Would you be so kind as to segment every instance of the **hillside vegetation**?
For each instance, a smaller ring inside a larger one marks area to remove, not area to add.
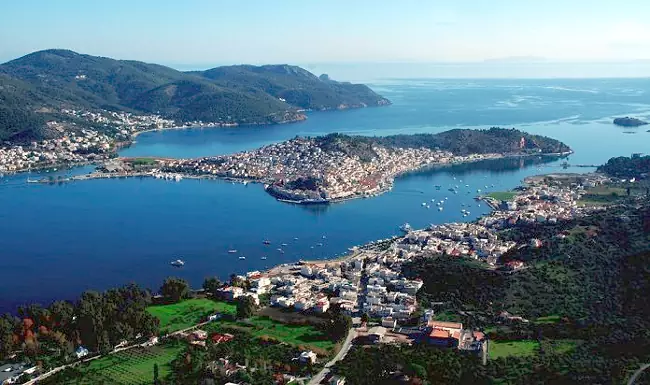
[[[549,154],[566,153],[572,151],[567,145],[557,140],[539,135],[533,135],[519,130],[494,127],[486,130],[456,129],[434,134],[397,135],[384,137],[350,136],[337,133],[315,138],[319,147],[328,152],[341,152],[347,155],[357,156],[363,160],[372,160],[377,156],[372,146],[381,146],[391,148],[420,148],[437,149],[451,152],[458,155],[498,153],[505,154]]]
[[[205,71],[183,72],[159,65],[127,60],[119,60],[82,54],[67,50],[54,49],[35,52],[0,65],[0,140],[20,140],[39,139],[45,136],[44,122],[53,118],[48,114],[61,108],[94,110],[99,109],[158,114],[183,122],[199,120],[206,122],[229,124],[261,124],[300,120],[304,118],[299,109],[330,109],[385,105],[390,102],[366,86],[332,81],[326,76],[318,77],[299,67],[284,65],[218,67]]]

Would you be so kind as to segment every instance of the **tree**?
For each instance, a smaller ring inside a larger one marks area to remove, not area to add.
[[[164,282],[160,290],[161,294],[167,299],[172,302],[178,302],[183,299],[187,298],[189,295],[189,284],[184,280],[180,278],[172,277],[168,277]]]
[[[324,331],[333,341],[338,341],[346,337],[348,332],[352,327],[352,321],[351,317],[342,313],[339,306],[334,306],[330,311],[330,319],[324,325]]]
[[[206,278],[203,284],[203,288],[205,292],[213,296],[215,296],[216,290],[220,288],[222,285],[222,283],[218,278],[214,277],[208,277],[210,278]]]
[[[7,313],[6,315],[0,317],[0,361],[10,355],[13,349],[14,343],[14,332],[17,328],[18,320]]]
[[[248,296],[242,296],[238,298],[237,305],[237,313],[236,315],[238,319],[245,319],[250,317],[255,314],[256,310],[256,305],[252,297]]]
[[[368,323],[370,318],[368,314],[367,313],[363,313],[361,316],[361,322],[365,324],[367,324]]]
[[[153,381],[154,385],[158,385],[159,383],[159,368],[157,363],[154,363],[153,372]]]

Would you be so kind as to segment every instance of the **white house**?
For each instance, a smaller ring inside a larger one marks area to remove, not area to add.
[[[317,355],[312,351],[303,351],[300,355],[299,359],[301,363],[309,363],[314,364],[316,363]]]
[[[397,320],[392,317],[388,316],[389,317],[383,317],[381,321],[381,325],[386,328],[392,329],[397,327]]]
[[[78,359],[80,359],[88,355],[89,353],[88,349],[82,346],[80,346],[75,350],[75,354]]]

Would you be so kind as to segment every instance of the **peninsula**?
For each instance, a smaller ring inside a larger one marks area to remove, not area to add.
[[[0,65],[0,144],[4,141],[14,145],[25,145],[34,141],[63,138],[74,132],[79,136],[83,128],[111,136],[115,128],[83,117],[85,113],[100,114],[108,111],[141,116],[156,116],[173,122],[175,126],[194,125],[228,126],[284,123],[305,120],[305,110],[328,110],[387,105],[391,102],[364,85],[336,81],[324,74],[319,77],[300,67],[285,64],[256,66],[244,65],[218,67],[202,71],[184,72],[160,65],[128,60],[119,60],[82,54],[63,49],[51,49],[32,53]],[[160,128],[153,122],[150,128]]]
[[[134,158],[112,159],[99,166],[96,172],[63,180],[83,180],[102,178],[138,176],[180,180],[184,178],[221,178],[240,181],[264,183],[267,192],[282,201],[305,204],[326,203],[355,198],[372,196],[391,189],[395,176],[423,168],[515,156],[565,155],[571,152],[571,148],[556,140],[512,129],[492,128],[487,130],[458,129],[436,134],[400,135],[384,137],[367,137],[336,134],[312,138],[297,137],[291,140],[236,154],[192,159]]]

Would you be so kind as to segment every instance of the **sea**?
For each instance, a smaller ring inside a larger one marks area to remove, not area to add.
[[[282,125],[228,128],[199,128],[142,133],[134,145],[121,151],[122,156],[198,157],[247,150],[299,136],[316,136],[336,132],[358,135],[383,135],[439,132],[455,128],[511,127],[563,140],[576,152],[565,159],[537,158],[492,161],[414,172],[398,178],[392,191],[376,197],[320,206],[303,206],[279,202],[264,192],[262,185],[203,180],[109,179],[50,185],[27,183],[27,179],[53,175],[72,175],[92,172],[92,167],[0,176],[0,312],[13,311],[21,304],[38,303],[45,305],[56,299],[76,300],[83,290],[101,290],[132,282],[156,291],[166,276],[184,277],[197,289],[209,275],[226,279],[232,273],[242,273],[300,260],[328,259],[346,253],[350,247],[400,234],[399,226],[407,222],[416,228],[454,221],[472,221],[490,209],[473,199],[479,192],[512,190],[527,176],[555,172],[593,172],[595,166],[613,157],[650,152],[648,127],[624,128],[611,124],[614,117],[627,115],[650,120],[650,79],[457,80],[451,79],[385,79],[372,82],[370,86],[393,102],[392,106],[341,111],[311,112],[306,122]],[[184,259],[186,265],[180,268],[169,265],[172,260]],[[438,211],[434,201],[446,200],[443,211]],[[449,186],[460,185],[459,194],[450,193]],[[467,209],[471,214],[465,218],[460,210]],[[561,166],[564,161],[571,165],[567,170]]]

